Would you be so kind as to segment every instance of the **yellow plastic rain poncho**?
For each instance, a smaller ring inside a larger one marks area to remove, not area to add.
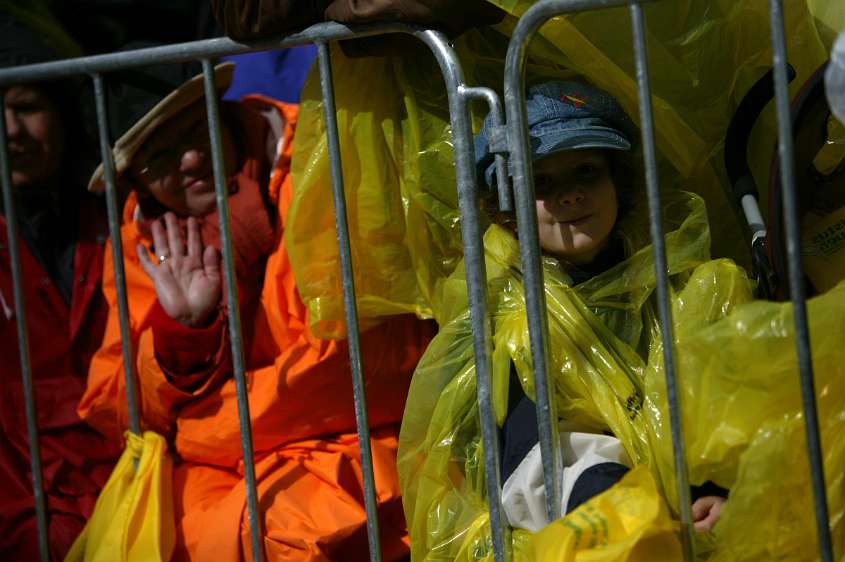
[[[751,286],[742,269],[729,260],[708,260],[709,233],[702,199],[689,193],[667,193],[667,245],[687,451],[692,484],[714,481],[732,492],[715,536],[701,536],[700,550],[711,553],[718,560],[762,560],[789,551],[788,560],[814,559],[811,543],[815,539],[790,316],[788,305],[751,302]],[[575,288],[555,260],[546,258],[544,268],[549,327],[550,369],[559,417],[618,436],[639,469],[631,472],[623,482],[532,537],[520,530],[513,533],[513,549],[520,560],[619,560],[676,560],[680,555],[675,529],[662,496],[677,506],[665,397],[661,342],[653,297],[654,277],[650,245],[643,245],[644,223],[636,216],[619,227],[632,257]],[[462,267],[446,284],[451,314],[419,364],[413,380],[400,437],[399,464],[414,560],[479,560],[491,557],[472,342]],[[534,397],[527,325],[517,241],[508,231],[493,225],[484,236],[493,330],[493,395],[499,423],[506,413],[508,380],[512,360],[527,395]],[[845,284],[810,303],[814,345],[832,519],[840,536],[845,532],[845,500],[842,490],[845,467],[845,390],[833,386],[845,370],[837,343],[845,332]],[[781,520],[790,513],[788,528]]]

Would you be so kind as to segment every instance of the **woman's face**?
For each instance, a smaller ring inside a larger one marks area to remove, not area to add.
[[[130,165],[130,173],[137,182],[162,205],[179,216],[204,216],[214,211],[216,202],[205,102],[199,100],[173,117],[158,128],[135,154]],[[233,171],[235,153],[231,136],[225,125],[220,123],[226,173]]]
[[[44,186],[58,178],[65,152],[65,128],[56,106],[41,88],[34,86],[13,86],[5,93],[5,120],[11,169],[12,183],[13,187]]]
[[[585,264],[591,262],[606,245],[617,219],[618,207],[615,187],[610,172],[610,164],[607,154],[600,150],[574,150],[557,153],[533,162],[540,246],[547,253],[572,264]]]

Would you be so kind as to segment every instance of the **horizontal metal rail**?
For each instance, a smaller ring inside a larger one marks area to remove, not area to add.
[[[324,42],[365,37],[390,33],[403,33],[417,36],[425,31],[423,27],[394,23],[347,26],[333,21],[314,25],[294,34],[276,38],[244,43],[225,38],[219,38],[105,54],[0,69],[0,87],[16,84],[27,83],[66,78],[82,74],[106,73],[131,68],[197,60],[208,58],[212,59],[231,55]]]

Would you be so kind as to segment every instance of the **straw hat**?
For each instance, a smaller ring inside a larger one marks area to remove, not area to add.
[[[113,154],[115,173],[116,182],[128,168],[135,154],[156,129],[184,109],[203,97],[204,93],[203,75],[199,74],[182,84],[166,96],[142,117],[125,133],[117,140],[113,148]],[[230,85],[235,64],[228,62],[216,66],[214,70],[216,88],[218,92],[226,90]],[[89,181],[88,187],[89,191],[102,192],[105,188],[104,172],[102,162],[97,168]]]

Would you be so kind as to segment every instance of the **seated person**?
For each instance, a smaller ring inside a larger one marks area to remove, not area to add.
[[[173,481],[177,534],[174,560],[249,560],[250,543],[237,400],[232,372],[228,325],[220,267],[219,234],[201,75],[176,89],[138,121],[115,145],[115,162],[120,181],[132,190],[125,206],[122,239],[143,426],[169,437],[175,459]],[[347,342],[318,340],[311,333],[284,246],[284,225],[291,199],[290,158],[297,107],[255,95],[221,106],[221,133],[230,195],[229,200],[257,481],[266,560],[362,559],[367,557],[366,521]],[[398,428],[410,375],[430,335],[430,327],[411,316],[389,318],[362,334],[361,344],[367,389],[382,543],[387,561],[406,556],[408,540],[401,514],[395,463]],[[80,412],[87,421],[119,440],[127,422],[113,268],[106,264],[105,293],[111,307],[105,343],[94,358]],[[218,89],[227,88],[231,74],[231,64],[216,69]],[[95,189],[103,180],[98,172],[90,183]]]
[[[91,154],[97,144],[87,134],[81,118],[80,83],[69,79],[8,87],[5,91],[5,121],[13,195],[17,212],[19,240],[13,242],[19,249],[29,343],[29,352],[48,527],[48,542],[51,558],[62,559],[94,509],[94,503],[121,450],[81,421],[75,410],[84,391],[89,362],[102,340],[108,310],[101,289],[103,254],[108,231],[103,199],[85,191],[85,181],[93,168]],[[0,510],[0,560],[38,560],[38,539],[29,440],[26,421],[10,251],[4,210],[0,204],[0,376],[3,400],[0,410]],[[0,12],[3,34],[0,43],[0,67],[45,62],[57,58],[43,38],[5,12]]]
[[[546,132],[544,143],[532,152],[540,247],[544,255],[554,258],[575,284],[582,284],[625,259],[621,239],[615,232],[625,213],[631,212],[633,181],[619,152],[629,152],[637,139],[637,128],[614,99],[602,91],[573,83],[552,83],[534,88],[529,114],[541,113],[532,122],[531,131],[539,131],[555,121],[560,133]],[[548,523],[544,495],[535,493],[543,483],[535,404],[524,392],[513,363],[509,380],[508,411],[501,433],[502,457],[503,503],[511,526],[537,531]],[[611,435],[593,432],[574,423],[561,421],[560,434],[563,463],[561,513],[566,514],[620,480],[631,467],[631,461],[619,439]],[[693,488],[695,529],[710,531],[728,492],[709,484]],[[593,109],[577,107],[585,92]],[[575,123],[580,120],[593,120],[582,132]],[[551,100],[550,108],[539,110],[540,100]]]
[[[644,372],[660,353],[660,331],[653,297],[654,273],[644,202],[637,188],[631,151],[638,137],[637,128],[612,96],[596,88],[575,82],[551,82],[528,88],[527,113],[535,182],[536,208],[549,322],[550,389],[560,421],[560,446],[563,460],[561,514],[568,513],[620,480],[633,464],[652,464],[654,432],[643,414]],[[433,551],[455,555],[451,541],[470,549],[465,531],[479,500],[486,504],[480,477],[480,437],[468,313],[460,313],[443,325],[415,371],[400,439],[399,460],[407,515],[414,539],[412,554],[422,557]],[[487,202],[494,223],[484,236],[493,328],[493,400],[500,427],[502,500],[507,522],[514,528],[535,532],[548,525],[542,467],[539,451],[533,383],[516,225],[513,214],[500,212]],[[687,247],[668,245],[671,280],[677,300],[693,272],[736,278],[736,294],[712,296],[713,309],[689,322],[705,323],[719,318],[750,297],[750,287],[743,272],[728,260],[708,261],[709,235],[702,201],[695,194],[667,194],[667,238],[686,240]],[[693,491],[695,528],[708,531],[716,522],[727,492],[707,482]],[[495,167],[487,136],[492,123],[489,117],[475,140],[479,181],[495,195]],[[440,515],[449,506],[450,518]]]

